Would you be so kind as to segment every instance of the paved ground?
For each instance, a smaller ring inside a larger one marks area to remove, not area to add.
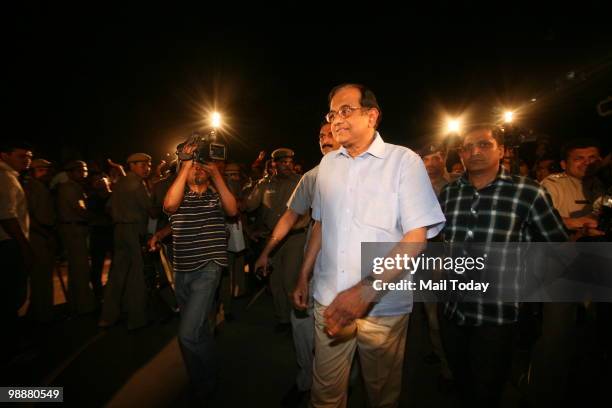
[[[174,318],[164,322],[158,322],[138,331],[130,332],[121,324],[105,331],[96,328],[96,316],[92,315],[67,320],[40,330],[31,346],[32,353],[19,356],[13,363],[10,376],[13,384],[30,385],[38,384],[64,386],[66,402],[80,406],[162,406],[185,407],[190,405],[187,380],[175,335],[178,320]],[[246,300],[238,300],[235,305],[236,320],[230,323],[222,323],[218,328],[217,340],[222,360],[221,386],[214,406],[225,407],[258,406],[265,407],[279,406],[280,399],[293,383],[296,370],[291,335],[274,333],[271,297],[266,294],[259,299],[251,309],[245,310]],[[450,397],[437,391],[437,366],[424,363],[423,357],[430,352],[426,337],[424,319],[421,313],[415,312],[412,319],[409,334],[402,400],[402,406],[437,407],[449,406]],[[357,382],[349,402],[350,407],[365,407],[362,386]]]
[[[26,352],[17,356],[5,374],[9,380],[2,382],[15,385],[51,385],[64,387],[66,403],[81,407],[112,406],[147,407],[190,407],[187,379],[175,337],[178,321],[177,317],[156,322],[147,327],[130,333],[122,323],[104,332],[96,327],[97,315],[91,315],[65,320],[29,333],[24,342]],[[217,340],[222,363],[220,389],[213,406],[224,407],[277,407],[283,395],[293,384],[296,368],[290,335],[274,333],[271,297],[266,293],[249,310],[245,310],[247,299],[235,301],[234,314],[237,318],[230,323],[222,323],[218,328]],[[425,320],[421,305],[417,305],[411,319],[408,336],[401,402],[400,407],[452,407],[453,395],[442,393],[437,386],[438,366],[425,363],[424,357],[430,353]],[[519,407],[519,391],[509,383],[504,396],[504,407]],[[348,405],[353,408],[366,406],[362,385],[356,383]],[[515,379],[521,370],[515,370]],[[59,312],[63,306],[57,306]]]

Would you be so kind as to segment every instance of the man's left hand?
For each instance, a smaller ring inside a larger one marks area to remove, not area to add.
[[[373,299],[369,289],[360,283],[338,294],[331,304],[327,307],[324,313],[324,317],[326,321],[326,329],[328,334],[333,337],[337,335],[342,329],[350,324],[356,319],[365,316]]]
[[[157,234],[153,234],[149,239],[147,243],[148,251],[150,252],[154,252],[158,250],[160,245],[159,242],[159,238]]]

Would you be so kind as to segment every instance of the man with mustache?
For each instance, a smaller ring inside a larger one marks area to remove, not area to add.
[[[310,213],[319,167],[317,165],[303,176],[287,204],[287,208],[281,218],[277,223],[264,249],[255,263],[255,269],[266,266],[270,254],[292,229],[301,228],[310,221]],[[296,382],[289,392],[285,395],[282,401],[282,406],[298,406],[305,394],[310,390],[312,383],[312,371],[314,324],[311,306],[304,312],[292,308],[291,315],[292,331],[298,367],[298,373],[296,377]],[[334,140],[330,123],[325,123],[320,127],[319,136],[319,144],[321,152],[324,156],[330,152],[337,150],[340,146],[338,142]],[[302,259],[295,259],[296,264],[300,264]]]
[[[561,166],[565,172],[548,176],[542,180],[541,184],[550,194],[555,207],[563,219],[564,223],[569,230],[575,232],[580,230],[585,231],[587,235],[599,235],[597,229],[597,220],[593,213],[593,203],[602,192],[601,186],[594,184],[595,179],[587,177],[587,170],[589,166],[601,160],[600,150],[596,141],[586,140],[574,140],[564,146]]]
[[[466,171],[460,178],[444,187],[441,192],[439,199],[447,221],[443,233],[444,241],[452,243],[521,242],[560,242],[568,240],[561,218],[555,210],[547,192],[534,181],[524,177],[509,174],[500,164],[504,156],[504,146],[503,133],[487,123],[470,126],[465,132],[459,152]],[[439,319],[444,349],[464,406],[494,407],[499,405],[503,389],[509,374],[512,361],[514,341],[517,332],[518,302],[485,302],[480,297],[467,302],[447,301],[444,306],[444,316]],[[515,275],[505,275],[503,280],[513,279]],[[488,265],[487,273],[497,272]]]
[[[308,307],[310,277],[312,273],[315,326],[315,354],[310,404],[315,407],[346,407],[350,366],[357,349],[370,405],[374,407],[397,406],[399,398],[407,328],[413,297],[403,291],[389,292],[379,299],[372,283],[375,278],[387,282],[396,279],[403,271],[391,270],[377,276],[361,269],[361,247],[363,242],[395,242],[410,243],[419,248],[442,229],[444,219],[422,161],[417,154],[407,148],[385,143],[377,130],[382,112],[373,92],[360,84],[344,84],[333,88],[329,95],[329,111],[325,118],[331,125],[334,138],[343,147],[326,155],[320,163],[311,215],[315,221],[294,295],[296,308],[304,309]]]
[[[127,326],[129,330],[137,329],[145,326],[148,322],[147,307],[147,294],[142,253],[142,239],[146,235],[148,219],[151,214],[152,203],[146,182],[151,170],[151,156],[144,153],[133,153],[126,159],[130,170],[114,186],[108,205],[114,223],[113,240],[114,249],[109,277],[105,288],[103,308],[98,326],[102,328],[107,328],[115,324],[119,320],[123,306],[127,313]]]
[[[260,180],[243,203],[245,212],[250,212],[260,208],[258,223],[262,226],[261,235],[268,237],[283,214],[287,206],[287,202],[291,196],[301,177],[293,172],[293,150],[286,148],[278,148],[271,154],[275,165],[276,173]],[[289,232],[287,237],[274,254],[272,267],[274,271],[270,278],[270,286],[273,298],[276,317],[278,322],[275,328],[276,333],[286,333],[291,329],[290,318],[292,307],[289,299],[296,280],[306,238],[307,222]]]
[[[531,388],[528,395],[533,404],[542,405],[544,400],[550,406],[558,406],[571,397],[572,367],[578,348],[579,327],[577,323],[577,316],[582,305],[565,301],[564,303],[544,303],[542,307],[542,334],[534,346],[531,363]],[[602,160],[599,145],[596,141],[588,139],[577,139],[568,142],[562,149],[562,159],[560,163],[564,172],[547,176],[540,183],[549,192],[554,206],[575,241],[583,237],[595,237],[605,235],[598,228],[598,220],[593,211],[593,203],[604,191],[598,180],[588,173],[589,167]],[[560,388],[564,392],[557,392]]]

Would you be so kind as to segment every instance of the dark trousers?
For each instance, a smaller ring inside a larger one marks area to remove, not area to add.
[[[2,324],[3,340],[7,342],[7,346],[1,348],[0,355],[0,362],[3,362],[12,356],[17,346],[17,312],[26,300],[27,288],[27,274],[21,250],[15,240],[10,239],[8,240],[0,241],[0,258],[2,261],[2,293],[0,297],[0,324]]]
[[[113,324],[118,320],[123,306],[127,313],[128,329],[135,329],[146,325],[148,320],[147,313],[147,291],[145,282],[143,257],[141,252],[140,235],[141,227],[137,224],[116,224],[114,231],[114,251],[111,269],[105,290],[101,319]]]
[[[90,277],[95,296],[99,298],[103,295],[102,290],[102,275],[105,259],[108,252],[112,253],[113,249],[113,230],[112,226],[94,226],[90,228],[90,245],[91,267],[91,275]]]
[[[306,237],[306,233],[294,233],[289,235],[286,239],[273,255],[272,265],[274,271],[270,277],[270,286],[273,298],[276,317],[280,323],[290,323],[290,317],[293,306],[290,300],[291,294],[296,284],[303,256]]]
[[[511,324],[499,326],[485,325],[477,327],[471,326],[460,326],[441,315],[440,324],[443,345],[459,391],[459,406],[470,407],[485,407],[489,408],[499,406],[502,393],[510,372],[517,329],[517,324]]]

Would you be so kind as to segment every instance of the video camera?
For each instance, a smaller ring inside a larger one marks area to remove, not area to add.
[[[193,160],[202,163],[206,163],[215,160],[226,160],[226,147],[224,144],[217,142],[216,133],[214,131],[203,135],[198,132],[194,132],[186,141],[178,145],[176,153],[180,161]],[[192,154],[187,154],[182,151],[187,145],[196,145],[197,147]]]
[[[506,148],[518,148],[525,143],[534,142],[538,142],[538,137],[532,131],[520,128],[515,126],[509,125],[504,125],[506,126],[501,126],[495,129],[494,132],[499,132],[503,137],[504,144]]]

